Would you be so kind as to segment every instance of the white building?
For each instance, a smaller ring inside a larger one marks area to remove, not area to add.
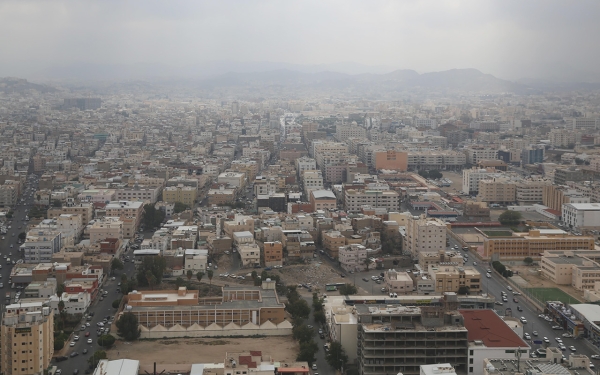
[[[366,268],[367,250],[365,246],[357,244],[351,244],[349,245],[340,247],[338,253],[338,259],[342,268],[347,271],[354,271],[356,272],[365,270]]]
[[[242,264],[242,266],[246,267],[250,267],[260,265],[260,255],[261,251],[259,246],[254,242],[250,243],[245,243],[239,246],[238,250]]]
[[[600,227],[600,203],[570,203],[562,205],[562,219],[570,228],[596,228]]]
[[[295,162],[296,167],[296,171],[298,176],[302,176],[302,172],[309,170],[316,170],[316,163],[315,159],[304,156],[306,157],[297,158]]]
[[[474,167],[470,169],[464,169],[463,172],[462,191],[464,194],[477,195],[479,188],[479,181],[502,177],[504,175],[492,168],[483,169]]]
[[[63,300],[64,306],[64,311],[68,314],[84,314],[87,310],[91,302],[91,297],[89,293],[85,292],[74,293],[70,293],[64,292],[60,297],[56,295],[51,296],[49,300],[50,306],[53,310],[56,316],[58,316],[60,312],[58,308],[59,302]]]
[[[346,210],[356,212],[360,211],[362,206],[369,206],[375,208],[385,208],[389,211],[397,211],[399,207],[400,197],[396,191],[392,190],[373,190],[351,189],[346,189],[344,197]]]
[[[48,230],[32,229],[27,234],[26,240],[20,247],[21,251],[23,254],[25,263],[48,263],[52,262],[52,255],[57,252],[59,252],[62,246],[62,236],[61,232],[53,230]]]
[[[185,249],[184,262],[185,271],[191,270],[194,274],[199,271],[204,272],[207,268],[208,250],[200,249]]]

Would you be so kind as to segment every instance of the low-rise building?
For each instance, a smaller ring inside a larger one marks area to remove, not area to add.
[[[340,246],[341,247],[346,245],[346,237],[342,235],[339,231],[330,230],[322,233],[322,241],[324,249],[330,257],[334,259],[338,259]]]
[[[281,266],[283,263],[283,244],[279,241],[272,242],[264,242],[264,258],[265,266],[270,267],[277,266]]]
[[[436,293],[452,292],[463,294],[465,291],[471,293],[477,293],[481,291],[482,276],[473,266],[459,266],[452,264],[443,264],[429,265],[428,272],[434,283]]]
[[[384,272],[384,284],[387,291],[399,294],[409,294],[413,292],[414,288],[414,284],[412,279],[407,272],[400,272],[393,269]]]
[[[366,264],[367,258],[367,250],[365,246],[358,244],[352,244],[348,245],[339,247],[338,258],[340,265],[344,270],[357,272],[365,270],[367,266]]]

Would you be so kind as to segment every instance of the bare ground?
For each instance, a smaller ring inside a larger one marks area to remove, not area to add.
[[[578,290],[573,287],[569,285],[558,285],[551,281],[543,278],[537,274],[530,272],[531,271],[539,268],[535,266],[531,267],[525,266],[509,266],[513,271],[517,270],[520,276],[528,282],[530,288],[556,288],[560,289],[566,293],[580,300],[580,301],[584,301],[583,292]]]
[[[145,340],[133,342],[127,342],[117,341],[115,347],[107,352],[108,358],[112,360],[121,358],[125,358],[138,360],[142,363],[175,364],[204,363],[214,363],[223,361],[227,352],[243,352],[253,350],[259,350],[279,361],[294,362],[298,352],[297,343],[289,336],[276,336],[278,337],[254,338],[197,338],[189,339],[179,338],[175,339]]]

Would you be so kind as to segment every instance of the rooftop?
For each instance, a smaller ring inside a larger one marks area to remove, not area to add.
[[[464,324],[468,331],[468,339],[470,343],[480,342],[487,347],[515,347],[528,348],[529,346],[522,338],[511,329],[507,325],[493,310],[458,310],[464,316]]]

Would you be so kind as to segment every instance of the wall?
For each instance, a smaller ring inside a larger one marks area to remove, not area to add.
[[[252,324],[247,324],[243,327],[233,324],[229,324],[224,327],[213,324],[205,328],[195,325],[191,326],[187,329],[181,326],[175,326],[170,329],[159,326],[154,327],[150,330],[140,325],[141,331],[140,338],[157,338],[204,337],[253,336],[257,335],[266,336],[291,336],[292,332],[292,326],[290,322],[285,321],[277,325],[270,323],[259,326]]]

